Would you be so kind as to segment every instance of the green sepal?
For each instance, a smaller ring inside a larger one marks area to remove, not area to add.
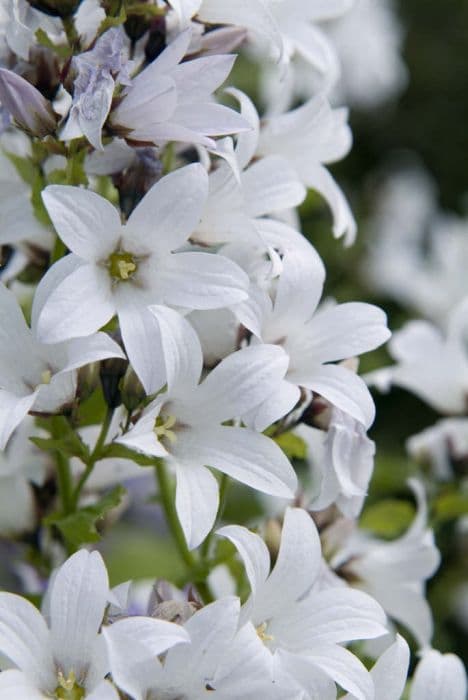
[[[291,432],[286,432],[274,437],[274,440],[286,455],[290,459],[295,459],[304,460],[307,456],[307,443],[299,436]]]
[[[415,510],[413,505],[407,501],[395,499],[385,499],[367,507],[364,511],[360,519],[360,527],[370,531],[376,535],[388,539],[392,539],[399,536],[408,529],[415,515]]]

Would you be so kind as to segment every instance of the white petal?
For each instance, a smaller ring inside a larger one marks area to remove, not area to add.
[[[389,586],[381,585],[377,586],[373,585],[370,590],[371,594],[379,601],[386,611],[389,616],[411,631],[421,648],[427,647],[430,642],[433,632],[433,626],[431,609],[425,597],[424,593],[413,589],[408,586]]]
[[[81,550],[68,559],[57,572],[53,581],[50,597],[50,621],[52,641],[55,658],[62,667],[65,673],[73,669],[77,677],[85,674],[93,660],[92,647],[101,625],[109,593],[107,572],[100,553]]]
[[[201,218],[202,211],[208,194],[208,178],[205,170],[200,164],[193,164],[174,171],[157,182],[147,193],[132,213],[125,229],[125,235],[130,241],[135,240],[151,250],[169,252],[175,250],[185,243],[195,229]]]
[[[208,426],[188,429],[180,433],[171,450],[176,459],[183,461],[192,461],[198,464],[209,465],[248,485],[265,493],[281,497],[292,498],[297,485],[297,478],[289,461],[279,447],[267,437],[244,428],[236,428],[228,426]]]
[[[125,359],[125,355],[118,344],[114,341],[105,333],[100,332],[88,337],[71,339],[62,345],[66,356],[65,365],[61,371],[66,372],[83,366],[89,363],[96,362],[107,358],[114,357]],[[57,345],[53,348],[57,351]]]
[[[300,391],[298,387],[283,379],[279,384],[276,390],[271,393],[265,401],[258,406],[242,416],[244,423],[255,431],[262,432],[268,427],[286,415],[292,410],[299,400],[300,396]]]
[[[148,648],[136,638],[120,632],[117,623],[109,626],[105,626],[102,633],[105,640],[112,678],[121,690],[128,694],[135,700],[144,700],[148,697],[148,693],[157,683],[160,664],[157,658],[149,656]]]
[[[110,277],[107,272],[91,264],[86,264],[79,267],[54,289],[45,304],[39,316],[37,324],[37,333],[40,340],[46,343],[60,342],[67,339],[90,335],[108,322],[115,313],[115,306],[112,293]]]
[[[196,422],[205,423],[213,422],[221,423],[227,420],[241,416],[248,411],[257,406],[272,394],[276,389],[286,372],[289,358],[279,346],[265,344],[248,347],[231,354],[212,370],[194,394],[193,401],[200,410],[200,417]]]
[[[82,259],[73,254],[69,254],[59,260],[49,268],[37,287],[34,296],[31,314],[31,327],[34,334],[37,335],[37,322],[44,306],[52,292],[70,275],[76,270],[83,265]]]
[[[26,675],[19,671],[15,670],[8,670],[0,673],[0,695],[3,700],[34,700],[46,700],[46,695],[39,691],[36,685]]]
[[[296,697],[300,700],[312,698],[319,700],[336,700],[336,687],[334,682],[322,671],[315,666],[305,657],[279,649],[274,657],[274,673],[275,681],[282,687],[289,688],[291,693],[291,700]],[[292,694],[291,681],[293,678],[304,691],[307,691],[307,696],[302,693],[297,696]]]
[[[164,299],[167,304],[184,307],[188,309],[209,309],[220,308],[241,302],[248,297],[249,278],[241,268],[224,256],[200,252],[183,252],[171,256],[167,262],[166,268],[160,272]]]
[[[31,603],[17,595],[1,592],[0,597],[0,652],[21,670],[31,682],[45,691],[54,689],[56,680],[54,670],[54,664],[51,652],[49,631],[41,614]],[[1,672],[0,677],[4,677]]]
[[[288,374],[288,380],[313,390],[324,397],[335,406],[351,416],[368,428],[373,422],[375,414],[375,408],[370,394],[363,380],[349,369],[336,365],[322,365],[309,374],[304,370],[299,369]]]
[[[132,429],[116,440],[117,443],[123,444],[131,448],[149,455],[157,457],[167,457],[168,453],[157,438],[154,431],[155,421],[159,412],[160,404],[155,411],[151,405],[143,414]]]
[[[312,647],[308,653],[302,655],[302,658],[307,659],[324,672],[344,689],[348,691],[358,700],[374,700],[374,688],[371,676],[359,659],[346,649],[336,645],[324,644],[318,646]]]
[[[122,619],[114,623],[112,627],[121,634],[135,639],[147,649],[147,658],[150,659],[163,653],[176,644],[190,642],[190,634],[181,626],[167,621],[144,616],[136,616]]]
[[[218,509],[219,501],[218,482],[208,469],[203,466],[197,466],[196,455],[193,464],[176,465],[177,484],[176,489],[176,509],[189,549],[197,547],[205,538],[213,527]]]
[[[108,256],[114,249],[120,234],[121,224],[117,210],[110,202],[90,190],[75,187],[56,185],[50,185],[42,192],[42,197],[49,215],[60,237],[69,249],[84,260],[97,261]]]
[[[252,129],[238,134],[235,151],[238,166],[242,171],[250,162],[254,156],[258,145],[259,123],[259,117],[254,104],[246,94],[235,88],[230,88],[225,91],[236,98],[240,104],[242,117],[251,125]]]
[[[410,700],[466,700],[467,682],[465,669],[460,659],[453,654],[441,654],[435,650],[430,650],[425,653],[416,670],[410,694]]]
[[[133,305],[122,306],[119,310],[119,321],[123,342],[129,359],[147,394],[153,394],[160,390],[166,382],[166,374],[164,365],[161,361],[162,353],[161,336],[158,325],[154,317],[146,308]]]
[[[176,67],[171,74],[177,85],[178,93],[178,104],[186,104],[204,102],[208,102],[211,98],[212,94],[227,78],[235,62],[236,56],[223,54],[219,55],[216,54],[183,62]]]
[[[314,358],[321,362],[331,362],[353,357],[376,348],[388,340],[391,334],[386,324],[386,315],[379,307],[364,303],[351,302],[337,305],[317,312],[307,325],[307,331],[311,339],[310,350]]]
[[[273,617],[282,607],[298,600],[310,589],[316,579],[322,562],[320,541],[315,524],[309,514],[304,510],[297,508],[288,508],[285,514],[278,556],[274,567],[260,594],[256,607],[255,614],[258,619],[263,620]]]
[[[175,390],[176,386],[180,386],[182,391],[196,386],[200,377],[203,366],[203,357],[200,342],[196,333],[188,321],[176,311],[162,306],[150,306],[149,309],[156,319],[159,326],[163,355],[166,368],[166,375],[169,392]]]
[[[23,397],[19,397],[5,390],[0,389],[0,450],[4,449],[11,435],[15,429],[21,422],[32,407],[37,397],[37,390],[29,395]]]
[[[407,643],[401,635],[397,635],[396,640],[378,659],[370,671],[374,683],[376,700],[400,700],[406,683],[407,676],[410,657],[410,651]],[[350,696],[345,696],[347,700],[350,700]]]
[[[237,133],[237,132],[250,129],[249,124],[234,110],[225,106],[210,102],[202,103],[179,104],[174,113],[174,121],[184,127],[192,129],[201,134],[208,136],[220,136]]]
[[[116,689],[109,681],[104,681],[98,685],[91,693],[86,695],[86,700],[119,700],[120,696]]]
[[[334,587],[320,591],[315,591],[298,605],[293,615],[289,615],[291,638],[292,643],[301,627],[300,623],[303,619],[303,634],[299,641],[305,649],[310,645],[347,642],[358,639],[369,639],[384,635],[387,631],[385,613],[379,604],[369,595],[360,591],[347,588],[338,588]]]
[[[288,251],[283,258],[282,265],[282,271],[280,275],[276,291],[274,311],[276,317],[286,318],[286,325],[296,320],[305,321],[310,319],[316,308],[322,293],[325,276],[325,270],[322,260],[314,248],[309,246],[306,253],[303,249]]]
[[[333,217],[333,233],[336,238],[344,236],[346,245],[351,245],[354,241],[356,237],[357,225],[349,205],[342,191],[326,168],[318,164],[308,168],[307,178],[304,181],[307,186],[319,192],[327,202],[331,210]]]
[[[282,42],[281,35],[272,14],[260,0],[221,0],[203,0],[198,16],[202,21],[214,24],[232,24],[238,26],[245,27],[267,39],[276,58],[280,57],[282,50]]]
[[[306,191],[294,170],[285,159],[279,156],[268,156],[257,161],[242,174],[242,184],[245,192],[246,202],[249,214],[253,217],[259,217],[291,208],[297,206],[305,199]]]
[[[244,527],[235,525],[230,525],[217,530],[217,534],[230,540],[236,547],[243,561],[246,572],[250,585],[252,596],[256,596],[257,592],[262,588],[268,576],[270,569],[270,557],[267,546],[261,537]]]

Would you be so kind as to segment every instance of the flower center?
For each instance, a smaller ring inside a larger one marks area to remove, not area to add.
[[[74,671],[70,672],[67,679],[60,670],[58,676],[58,685],[55,691],[55,698],[62,700],[82,700],[85,696],[85,689],[77,684]]]
[[[163,438],[167,438],[172,445],[176,440],[176,434],[171,428],[175,426],[176,422],[176,417],[173,415],[163,416],[165,415],[158,415],[155,421],[154,427],[153,429],[156,436],[160,441]]]
[[[274,640],[274,636],[267,634],[267,622],[264,622],[257,626],[256,629],[257,634],[263,643],[266,644],[266,643]]]
[[[138,267],[132,254],[124,251],[117,251],[110,255],[108,262],[108,266],[110,274],[115,280],[122,281],[126,281],[132,278]]]
[[[41,383],[46,385],[50,384],[52,376],[51,370],[49,369],[45,369],[41,374]]]

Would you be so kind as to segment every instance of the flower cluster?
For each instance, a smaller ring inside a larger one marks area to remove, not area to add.
[[[441,562],[428,517],[424,484],[410,480],[417,510],[405,533],[388,542],[366,531],[359,521],[374,468],[375,443],[366,435],[375,418],[374,402],[357,360],[391,338],[383,309],[361,301],[340,303],[324,295],[325,265],[300,225],[298,206],[315,201],[329,209],[332,234],[350,246],[358,229],[346,196],[327,166],[346,156],[352,141],[347,109],[336,105],[339,95],[366,105],[350,66],[365,72],[364,49],[353,39],[357,26],[392,28],[382,59],[366,75],[374,104],[403,85],[405,72],[398,51],[402,34],[389,5],[379,2],[376,10],[346,0],[172,0],[153,2],[78,0],[7,0],[0,9],[1,194],[3,263],[0,273],[0,533],[17,545],[29,543],[27,562],[11,565],[22,592],[42,599],[41,610],[17,593],[0,593],[0,699],[57,698],[64,700],[197,700],[211,695],[227,700],[269,699],[304,700],[399,700],[407,681],[411,649],[395,627],[399,624],[421,656],[408,697],[464,700],[467,680],[459,658],[432,650],[432,618],[424,587]],[[406,387],[454,415],[466,410],[466,299],[462,299],[442,332],[428,322],[415,322],[394,336],[389,347],[399,364],[371,376],[373,383]],[[155,475],[158,502],[183,563],[172,583],[155,583],[143,604],[125,583],[111,589],[103,557],[89,547],[132,512],[144,510],[139,493],[151,497]],[[259,76],[264,112],[239,87],[219,88],[234,79],[237,51]],[[255,522],[225,509],[230,488],[235,509],[260,491],[266,517]],[[419,360],[420,347],[431,364],[430,376]]]

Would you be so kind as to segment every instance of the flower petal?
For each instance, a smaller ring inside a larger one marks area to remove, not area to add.
[[[88,189],[76,187],[57,185],[50,185],[41,194],[48,213],[59,236],[70,250],[77,255],[87,261],[97,261],[108,256],[114,249],[120,234],[121,224],[117,209],[107,200]]]
[[[176,506],[178,517],[184,533],[189,549],[194,549],[203,541],[213,527],[218,509],[219,501],[218,482],[211,472],[203,466],[198,466],[194,459],[194,463],[176,464],[176,475],[177,479],[176,494]]]
[[[203,209],[208,193],[208,177],[204,168],[199,164],[191,164],[167,175],[157,182],[147,193],[132,213],[124,230],[130,241],[134,240],[154,251],[169,252],[174,251],[184,244],[195,229],[201,218]]]
[[[49,631],[44,619],[40,613],[30,602],[25,599],[13,594],[0,592],[0,652],[4,655],[23,672],[29,681],[46,692],[54,689],[56,681],[54,670],[54,663],[51,652]]]
[[[462,662],[455,654],[442,654],[435,650],[428,650],[417,666],[411,690],[411,700],[465,700],[467,691],[466,673]]]
[[[175,391],[178,385],[183,392],[196,386],[200,377],[203,366],[203,357],[200,342],[195,331],[189,322],[177,312],[166,307],[153,305],[149,307],[159,327],[163,355],[166,368],[167,385],[170,392]]]
[[[161,270],[161,280],[165,302],[170,305],[181,306],[190,309],[209,309],[220,308],[241,302],[248,297],[249,278],[242,269],[223,255],[198,252],[182,252],[171,256],[164,270]]]
[[[178,435],[177,440],[171,448],[171,452],[177,460],[212,466],[247,485],[271,495],[288,498],[292,498],[297,486],[297,478],[289,461],[276,443],[265,436],[243,428],[210,425],[185,430]]]
[[[0,694],[3,700],[28,700],[45,700],[46,697],[27,676],[27,675],[17,670],[7,670],[0,673]]]
[[[119,321],[122,338],[129,359],[147,394],[153,394],[160,390],[166,382],[166,375],[165,368],[160,359],[162,355],[161,335],[158,324],[153,316],[146,308],[128,304],[119,308]]]
[[[85,338],[75,338],[63,344],[63,348],[66,358],[65,365],[60,372],[67,372],[93,362],[97,362],[104,359],[113,357],[125,359],[125,355],[119,345],[109,337],[106,333],[100,332]],[[55,346],[53,351],[57,351],[57,346]]]
[[[58,570],[53,580],[50,596],[50,625],[54,657],[62,668],[65,675],[73,669],[77,677],[84,676],[93,660],[92,649],[103,619],[109,593],[107,571],[101,556],[98,552],[89,552],[81,550],[68,559]]]
[[[40,340],[46,343],[57,343],[67,339],[90,335],[108,322],[115,313],[115,306],[112,294],[110,277],[107,272],[91,264],[84,264],[74,271],[56,287],[47,300],[39,316],[37,323],[37,333]]]
[[[32,407],[37,397],[38,390],[35,391],[28,395],[23,397],[19,397],[5,390],[0,389],[0,450],[4,449],[11,435],[15,429],[21,422]]]
[[[267,546],[261,537],[244,527],[235,525],[229,525],[221,528],[217,530],[216,534],[225,537],[231,541],[237,549],[243,561],[247,577],[249,581],[252,595],[255,598],[258,591],[261,590],[269,574],[270,568],[270,557]]]

